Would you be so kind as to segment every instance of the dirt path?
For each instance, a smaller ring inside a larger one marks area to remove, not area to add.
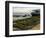
[[[40,30],[40,24],[39,24],[35,26],[30,30]]]

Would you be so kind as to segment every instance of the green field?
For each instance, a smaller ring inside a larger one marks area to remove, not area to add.
[[[13,24],[13,28],[17,28],[21,30],[25,30],[32,29],[32,27],[37,26],[35,25],[40,24],[40,16],[32,16],[32,17],[20,20],[18,20],[12,22],[17,24]]]

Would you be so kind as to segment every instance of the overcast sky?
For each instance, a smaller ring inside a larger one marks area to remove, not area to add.
[[[22,15],[27,14],[31,14],[32,10],[36,10],[41,8],[36,8],[32,7],[31,9],[31,7],[29,8],[25,7],[27,8],[23,7],[20,8],[20,7],[15,8],[14,6],[13,11],[13,15]]]
[[[24,7],[18,8],[20,7],[16,8],[14,6],[13,11],[15,13],[26,13],[24,12],[29,13],[33,10],[38,9],[40,8],[33,8],[35,7],[29,8],[22,8]]]

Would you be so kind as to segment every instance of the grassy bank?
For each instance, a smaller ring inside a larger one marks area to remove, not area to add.
[[[32,16],[32,17],[20,20],[13,21],[13,23],[16,23],[12,25],[14,26],[12,27],[16,28],[16,27],[22,30],[25,30],[30,29],[34,26],[38,24],[40,24],[40,16]]]

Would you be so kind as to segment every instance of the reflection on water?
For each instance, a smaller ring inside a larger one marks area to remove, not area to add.
[[[29,18],[32,16],[27,16],[25,17],[13,17],[13,20],[17,20]]]

